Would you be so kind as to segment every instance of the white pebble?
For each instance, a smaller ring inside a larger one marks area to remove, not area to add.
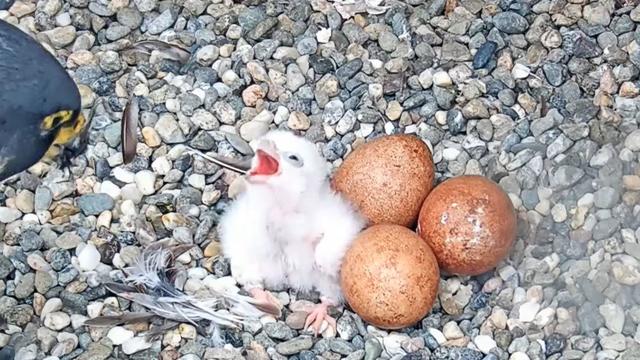
[[[107,180],[100,184],[100,193],[105,193],[107,194],[114,199],[118,199],[120,197],[121,191],[120,187],[119,187],[110,181]]]
[[[22,213],[19,210],[11,208],[5,207],[0,207],[0,223],[9,223],[13,222],[17,220],[21,217]]]
[[[176,261],[183,264],[188,264],[190,263],[192,259],[190,254],[187,251],[176,258]]]
[[[317,41],[320,43],[328,43],[331,37],[331,28],[322,28],[321,26],[321,28],[316,34]]]
[[[383,94],[383,87],[381,84],[373,83],[375,84],[370,84],[368,87],[368,92],[371,97],[375,99],[376,99],[380,98]]]
[[[461,151],[457,149],[453,148],[448,148],[443,150],[443,158],[448,161],[450,161],[454,160],[460,155]]]
[[[564,222],[567,218],[567,212],[565,206],[562,204],[555,204],[551,210],[551,213],[554,221],[558,223]]]
[[[423,88],[424,89],[432,88],[431,87],[434,82],[434,76],[432,70],[433,69],[426,69],[419,75],[418,80]]]
[[[165,103],[165,106],[168,111],[174,113],[176,113],[180,111],[180,104],[178,100],[176,99],[167,99]]]
[[[534,323],[534,324],[540,328],[542,328],[549,324],[553,319],[555,315],[555,309],[551,308],[546,308],[542,310],[535,316]]]
[[[636,243],[636,240],[634,232],[632,229],[624,228],[626,229],[621,229],[621,234],[623,242],[628,243]]]
[[[52,330],[58,331],[63,329],[71,324],[70,316],[63,312],[58,311],[47,314],[44,318],[43,322],[46,327]]]
[[[512,276],[516,275],[517,273],[514,267],[510,265],[508,265],[499,269],[498,272],[501,279],[505,281],[509,280]]]
[[[135,174],[132,172],[123,168],[119,167],[113,169],[113,176],[119,181],[129,184],[129,183],[133,183],[134,181]]]
[[[624,143],[625,147],[632,151],[640,151],[640,129],[636,130],[635,130],[629,134],[626,138]]]
[[[560,258],[558,254],[554,253],[544,258],[543,261],[548,265],[549,269],[549,271],[551,271],[556,268],[559,264],[560,262]]]
[[[523,302],[527,300],[527,294],[525,289],[521,287],[518,287],[514,289],[513,299],[513,303],[516,304]]]
[[[70,14],[67,12],[66,12],[58,14],[55,19],[57,27],[63,27],[68,26],[72,24],[72,20]]]
[[[394,133],[395,127],[392,122],[388,122],[384,124],[385,133],[388,135],[390,135]]]
[[[203,280],[203,284],[207,287],[215,291],[220,292],[228,292],[226,291],[234,292],[239,291],[236,285],[236,281],[233,277],[229,276],[218,278],[216,278],[212,275],[207,275]]]
[[[114,267],[115,267],[119,269],[123,269],[126,265],[119,254],[115,254],[112,261]]]
[[[188,183],[192,186],[197,189],[204,189],[204,188],[206,184],[205,180],[205,176],[202,174],[191,174],[188,179]]]
[[[121,190],[121,193],[122,199],[129,200],[130,200],[137,204],[138,202],[139,204],[142,199],[143,195],[140,191],[135,184],[128,184],[124,186],[123,186]]]
[[[380,69],[382,68],[384,64],[381,60],[377,59],[370,59],[369,61],[373,69]]]
[[[140,336],[138,337],[134,337],[127,340],[122,344],[122,350],[125,354],[129,355],[151,348],[152,344],[146,341],[145,337]]]
[[[428,328],[428,331],[430,335],[434,337],[434,338],[438,343],[439,344],[443,345],[442,344],[446,343],[447,339],[443,333],[439,330],[434,328]]]
[[[135,174],[135,182],[137,187],[143,195],[152,195],[155,191],[155,185],[156,175],[152,172],[148,170],[142,170]]]
[[[205,278],[207,275],[208,274],[206,269],[202,268],[192,268],[187,271],[189,279],[190,278],[193,278],[201,280]]]
[[[260,137],[268,132],[269,128],[269,124],[271,119],[269,119],[269,122],[265,121],[257,121],[258,116],[253,120],[243,124],[240,127],[240,134],[243,139],[247,141],[252,141]]]
[[[623,148],[618,155],[620,160],[627,162],[629,162],[633,161],[634,157],[634,153],[629,149],[627,148]]]
[[[76,330],[83,326],[85,321],[87,320],[87,317],[83,315],[77,314],[72,314],[71,317],[71,321],[72,327],[75,331]]]
[[[201,64],[206,65],[210,64],[218,58],[219,54],[219,50],[216,46],[212,45],[205,45],[196,52],[196,57],[197,61]]]
[[[544,216],[548,215],[550,211],[551,203],[549,200],[543,199],[535,206],[535,210],[540,214]]]
[[[195,293],[201,289],[203,285],[201,281],[197,279],[193,278],[188,278],[190,279],[187,279],[184,285],[184,291],[189,294],[191,294]]]
[[[135,203],[131,200],[125,200],[121,203],[120,208],[122,215],[129,216],[135,216],[137,212],[136,210]]]
[[[274,117],[274,122],[278,125],[282,124],[284,122],[288,119],[290,114],[289,110],[285,107],[283,106],[279,106],[276,111]]]
[[[47,300],[42,309],[41,310],[41,319],[44,319],[45,316],[51,313],[61,310],[63,306],[61,299],[57,298],[52,298],[48,300]]]
[[[515,352],[510,356],[509,360],[530,360],[529,356],[526,353],[522,352]]]
[[[443,333],[446,338],[450,340],[453,339],[458,339],[464,337],[464,334],[455,321],[451,321],[447,323],[446,323],[443,328]]]
[[[35,254],[29,254],[27,257],[27,262],[30,267],[35,270],[39,271],[43,271],[47,272],[51,270],[51,266],[50,265],[43,257],[39,255],[34,253]]]
[[[193,90],[192,93],[193,94],[197,96],[204,102],[204,101],[206,97],[206,93],[203,89],[199,88],[197,88]]]
[[[496,348],[497,344],[490,336],[484,335],[479,335],[473,339],[474,343],[476,346],[482,353],[487,354],[493,349]]]
[[[519,320],[523,322],[532,322],[537,314],[540,308],[540,304],[533,302],[529,301],[524,303],[520,306],[519,313]]]
[[[179,332],[182,338],[189,339],[195,339],[197,335],[197,333],[196,329],[193,325],[187,324],[180,324],[179,328]]]
[[[436,121],[439,125],[443,126],[447,124],[447,113],[448,112],[439,110],[440,111],[436,111],[435,116]]]
[[[512,76],[517,79],[523,79],[527,78],[530,74],[530,69],[526,66],[520,63],[516,63],[512,69]]]
[[[134,336],[134,332],[126,329],[120,326],[112,327],[107,334],[107,337],[112,341],[113,345],[120,345],[133,338]]]
[[[99,317],[105,305],[101,302],[93,302],[87,305],[87,313],[90,318],[94,318]]]
[[[592,193],[587,193],[581,197],[577,202],[577,206],[581,207],[590,208],[593,206],[594,202],[594,194]]]
[[[235,82],[239,80],[238,76],[234,71],[229,69],[225,71],[221,77],[222,82],[228,86],[232,86]]]
[[[360,125],[360,129],[354,132],[357,137],[365,138],[370,135],[373,131],[374,130],[374,126],[373,124],[365,123],[361,123]]]
[[[503,309],[499,308],[494,308],[494,309],[492,313],[489,318],[489,319],[497,329],[505,329],[507,325],[508,317],[506,313]]]
[[[151,165],[152,169],[159,175],[165,175],[170,171],[172,167],[171,163],[167,157],[165,156],[161,156],[154,160]]]
[[[87,245],[82,248],[78,255],[78,263],[81,270],[86,271],[91,271],[95,269],[98,265],[101,257],[100,254],[96,248],[92,243],[88,243]]]
[[[43,222],[41,222],[37,214],[25,214],[22,219],[23,224],[24,223],[43,224],[45,223]]]
[[[404,355],[405,351],[403,350],[402,345],[411,340],[409,336],[405,334],[392,333],[387,336],[383,338],[383,346],[387,353],[392,356],[400,355]]]
[[[451,78],[447,72],[443,71],[439,71],[434,74],[433,75],[433,84],[440,87],[444,87],[451,86],[453,83]]]

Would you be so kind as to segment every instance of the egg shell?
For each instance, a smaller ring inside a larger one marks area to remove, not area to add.
[[[345,298],[350,306],[362,319],[375,326],[386,329],[398,329],[413,325],[422,319],[430,310],[434,303],[439,285],[439,271],[436,258],[432,251],[416,233],[402,226],[391,224],[382,224],[373,226],[361,232],[345,255],[341,269],[341,284]]]
[[[413,227],[416,223],[422,203],[434,186],[434,166],[431,153],[427,145],[420,139],[413,135],[394,135],[382,136],[360,146],[347,156],[344,162],[336,171],[332,180],[333,188],[344,195],[362,214],[369,221],[370,225],[387,223]]]
[[[517,219],[514,207],[508,195],[494,182],[483,176],[465,175],[446,180],[433,189],[423,204],[418,221],[418,233],[434,251],[441,270],[450,274],[465,275],[479,275],[492,269],[508,255],[517,235]]]

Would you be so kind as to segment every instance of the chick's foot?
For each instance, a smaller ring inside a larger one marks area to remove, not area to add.
[[[281,312],[282,304],[269,292],[258,288],[254,288],[249,290],[248,291],[252,297],[252,298],[256,300],[255,306],[261,310],[278,318],[281,316]]]
[[[330,304],[324,301],[319,304],[315,305],[311,312],[308,315],[306,319],[304,329],[306,330],[311,329],[316,337],[320,333],[324,332],[327,328],[331,328],[335,334],[336,326],[336,320],[330,316],[329,316],[327,311]]]

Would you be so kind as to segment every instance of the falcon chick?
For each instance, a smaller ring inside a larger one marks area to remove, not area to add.
[[[219,229],[222,252],[230,261],[232,275],[257,300],[277,305],[277,300],[264,289],[285,286],[302,291],[317,290],[320,294],[321,303],[316,305],[306,318],[305,330],[311,328],[316,335],[322,330],[324,320],[335,330],[336,322],[327,312],[328,306],[337,306],[344,301],[339,280],[339,273],[343,256],[356,236],[364,227],[366,222],[353,206],[331,189],[329,179],[329,164],[319,153],[314,143],[287,131],[273,130],[257,141],[251,167],[246,176],[246,188],[227,209],[220,220]]]

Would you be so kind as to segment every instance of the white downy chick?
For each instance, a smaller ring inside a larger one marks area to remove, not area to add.
[[[255,155],[252,161],[252,166],[246,176],[247,184],[245,189],[228,208],[221,218],[218,230],[223,254],[229,259],[232,275],[250,292],[253,297],[262,301],[274,303],[276,299],[263,289],[285,286],[303,291],[309,291],[315,288],[321,295],[321,303],[315,306],[307,318],[305,328],[311,328],[315,334],[322,331],[323,320],[335,330],[336,322],[327,313],[328,306],[341,304],[343,300],[339,279],[340,266],[344,255],[357,235],[367,223],[347,201],[331,189],[329,179],[329,165],[312,142],[286,131],[274,130],[262,137],[255,146]]]

